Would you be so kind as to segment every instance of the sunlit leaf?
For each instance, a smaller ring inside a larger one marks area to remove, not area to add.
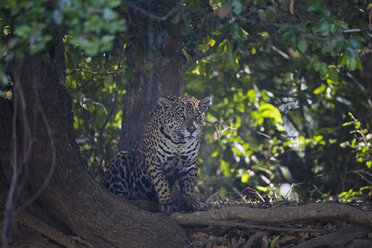
[[[303,38],[298,41],[298,45],[297,45],[301,53],[305,53],[305,52],[307,49],[307,43],[305,39]]]

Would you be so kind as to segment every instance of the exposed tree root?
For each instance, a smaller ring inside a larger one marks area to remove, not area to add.
[[[225,207],[220,209],[190,213],[175,213],[171,214],[171,218],[177,220],[180,225],[186,228],[194,244],[201,247],[205,246],[210,247],[214,245],[224,247],[265,247],[275,245],[293,246],[302,248],[313,247],[370,247],[369,244],[372,244],[371,234],[372,230],[372,211],[364,211],[347,205],[334,203],[312,203],[301,206],[286,206],[260,209],[243,206],[239,206]],[[234,245],[238,239],[240,245]]]
[[[357,238],[361,238],[367,235],[371,230],[365,227],[350,225],[346,225],[329,234],[314,238],[302,243],[294,247],[298,248],[302,248],[323,247],[345,247],[347,243]]]
[[[265,231],[261,231],[263,232],[259,232],[251,236],[248,240],[243,247],[246,248],[250,248],[255,246],[256,242],[266,235],[267,235],[271,232]]]
[[[82,247],[77,244],[74,238],[70,236],[63,233],[57,229],[49,225],[38,218],[25,212],[21,212],[23,213],[19,213],[16,217],[17,222],[22,224],[36,231],[46,237],[62,245],[67,248],[77,248]],[[89,248],[89,245],[85,246]]]
[[[228,207],[215,210],[190,213],[175,213],[171,214],[171,218],[176,219],[181,226],[207,226],[212,224],[216,221],[223,221],[236,220],[247,221],[251,223],[264,224],[264,225],[296,223],[305,221],[316,220],[340,220],[364,226],[372,227],[372,211],[364,211],[347,205],[332,203],[312,203],[301,206],[290,206],[262,209],[258,209],[241,206]]]

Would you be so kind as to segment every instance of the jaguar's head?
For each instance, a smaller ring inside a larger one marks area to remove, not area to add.
[[[206,111],[212,102],[210,97],[206,97],[199,101],[195,98],[190,96],[173,96],[165,98],[159,98],[157,107],[161,109],[162,117],[159,121],[161,122],[160,131],[166,138],[171,139],[174,143],[191,141],[199,138],[202,136],[202,132]]]

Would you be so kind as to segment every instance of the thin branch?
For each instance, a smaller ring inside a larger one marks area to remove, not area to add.
[[[369,172],[365,170],[360,169],[362,170],[352,170],[345,173],[348,174],[356,174],[369,184],[372,185],[372,181],[367,179],[363,174],[363,173],[368,175],[368,176],[372,177],[372,173]]]
[[[184,2],[184,0],[179,1],[174,7],[163,16],[158,16],[142,8],[141,8],[130,2],[125,0],[122,0],[122,3],[126,4],[127,6],[156,21],[163,22],[165,21],[171,16],[177,12]]]
[[[84,72],[89,73],[93,75],[100,76],[106,76],[111,75],[116,73],[116,69],[115,71],[109,71],[101,73],[92,71],[89,71],[85,69],[79,68],[78,68],[73,71]]]
[[[215,44],[209,48],[206,52],[200,52],[198,53],[185,64],[182,69],[181,75],[184,75],[187,70],[197,61],[212,54],[219,46],[226,37],[230,32],[230,29],[227,30],[215,39]]]
[[[115,89],[113,105],[112,106],[109,114],[108,114],[106,119],[100,130],[99,135],[99,156],[100,158],[98,170],[102,169],[103,157],[103,138],[102,140],[103,133],[114,112],[116,108],[118,95],[119,87],[121,83],[120,71],[122,66],[123,49],[121,49],[119,53],[118,64],[118,66],[114,73],[116,85]]]
[[[214,193],[204,202],[208,204],[215,196],[219,196],[218,197],[222,202],[223,200],[218,191]]]
[[[230,126],[228,126],[222,123],[217,121],[213,122],[209,121],[204,121],[207,123],[205,124],[209,124],[211,125],[215,128],[217,136],[217,140],[221,139],[220,138],[220,135],[225,132],[225,131],[231,129],[229,130],[233,130],[236,131],[237,129]],[[222,126],[224,128],[221,131],[218,129],[218,125]]]

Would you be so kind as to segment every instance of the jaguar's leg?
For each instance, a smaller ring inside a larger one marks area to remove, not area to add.
[[[153,186],[159,202],[161,211],[169,213],[173,210],[173,201],[171,189],[168,181],[167,180],[163,170],[161,169],[161,165],[153,165],[155,166],[150,166],[149,173],[151,178],[151,182]]]
[[[195,183],[197,176],[198,167],[197,163],[195,163],[188,166],[185,166],[185,169],[180,171],[178,175],[178,179],[180,187],[180,191],[181,195],[180,200],[178,203],[178,207],[181,209],[186,210],[199,210],[200,206],[198,202],[197,201],[193,199],[192,194],[194,189]]]
[[[107,168],[103,182],[104,187],[114,194],[116,194],[128,197],[132,197],[132,192],[130,184],[131,184],[131,166],[132,158],[129,152],[121,151],[108,163]]]

